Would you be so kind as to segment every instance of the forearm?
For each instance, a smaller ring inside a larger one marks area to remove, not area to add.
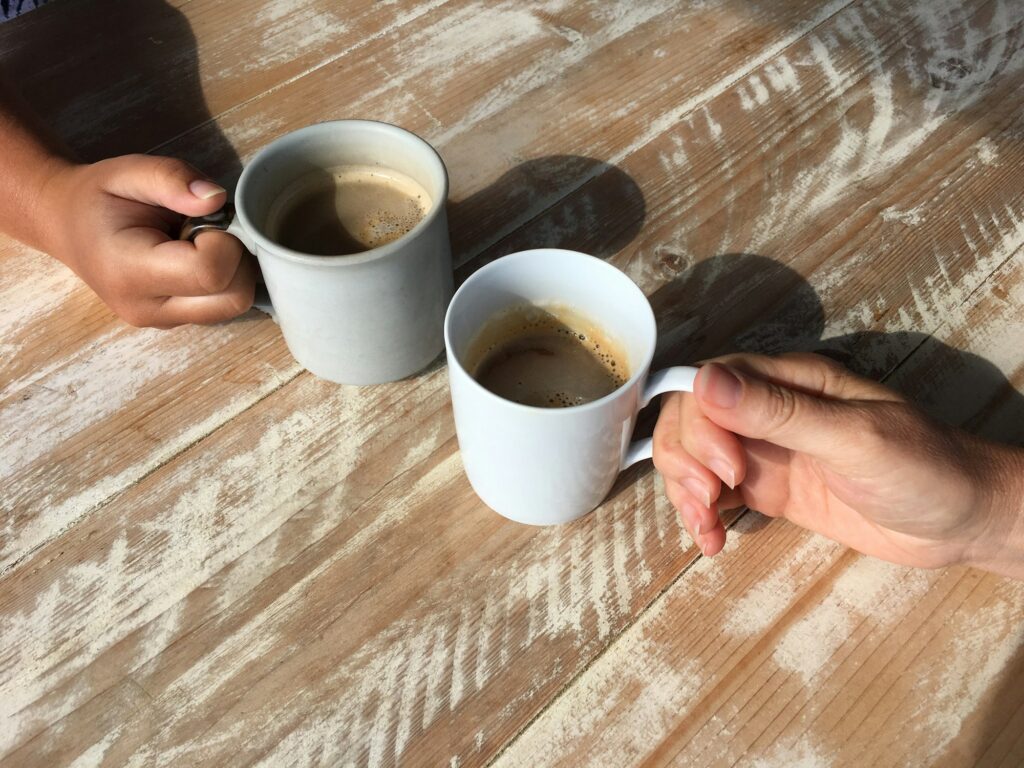
[[[1024,449],[1005,445],[987,444],[985,448],[991,470],[989,485],[989,501],[984,512],[987,518],[983,533],[977,538],[967,553],[968,564],[997,573],[1019,579],[1024,579]]]
[[[48,229],[52,224],[53,211],[49,210],[46,193],[48,183],[57,172],[71,164],[69,153],[47,129],[24,101],[12,83],[0,72],[0,192],[0,231],[33,247],[46,250]]]

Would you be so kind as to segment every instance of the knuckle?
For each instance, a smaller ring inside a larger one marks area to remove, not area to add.
[[[771,383],[769,387],[770,395],[768,399],[766,417],[773,430],[781,431],[787,429],[793,422],[796,417],[797,407],[796,394],[791,390]]]
[[[222,264],[216,261],[208,259],[202,259],[196,265],[194,269],[195,278],[199,288],[207,294],[221,293],[227,289],[231,282],[233,273]]]
[[[656,469],[663,475],[669,475],[672,464],[670,460],[668,448],[657,440],[655,440],[652,453],[652,461]]]
[[[247,297],[237,294],[232,294],[227,303],[227,308],[230,314],[228,316],[229,319],[243,314],[249,310],[252,306],[252,297]]]
[[[184,178],[190,175],[189,168],[187,164],[176,158],[160,156],[146,156],[150,165],[152,175],[156,181],[161,181],[167,179],[173,179]]]
[[[840,393],[845,391],[851,379],[851,371],[840,363],[830,358],[816,355],[822,378],[821,385],[821,392],[826,393],[831,392]]]
[[[244,313],[249,310],[252,306],[254,295],[254,286],[227,293],[226,308],[231,313],[229,317],[235,317]]]
[[[672,477],[679,475],[679,469],[683,462],[682,450],[669,434],[667,430],[660,433],[657,430],[653,438],[652,453],[652,461],[655,467],[663,476]]]

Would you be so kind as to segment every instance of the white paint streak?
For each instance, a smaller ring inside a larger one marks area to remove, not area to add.
[[[837,578],[830,592],[803,617],[786,630],[773,652],[773,659],[781,668],[798,675],[805,684],[811,684],[832,662],[836,650],[846,642],[850,633],[863,618],[868,617],[876,624],[883,626],[902,617],[908,607],[928,590],[931,580],[921,571],[897,566],[868,557],[859,558]]]
[[[833,765],[834,755],[821,746],[812,742],[810,736],[805,734],[795,745],[791,746],[776,744],[764,755],[753,759],[750,763],[750,768],[828,768]]]
[[[244,72],[262,71],[297,58],[303,55],[325,50],[329,42],[345,33],[347,25],[340,17],[320,4],[311,4],[306,0],[275,0],[264,5],[256,16],[253,27],[261,32],[250,37],[254,45],[250,55],[242,57]],[[222,78],[229,73],[221,72]]]
[[[653,629],[665,620],[661,615],[662,601],[644,614],[638,623],[622,636],[493,764],[497,768],[559,764],[569,759],[595,765],[618,765],[635,763],[660,743],[700,687],[704,679],[702,667],[697,662],[666,656],[666,645],[652,639],[658,635]],[[626,679],[637,683],[624,689],[621,683]]]
[[[767,629],[776,623],[792,605],[796,595],[796,587],[803,581],[799,577],[802,570],[822,562],[826,562],[843,548],[834,542],[818,535],[807,535],[796,548],[789,553],[784,561],[775,566],[767,575],[754,581],[749,589],[738,598],[723,622],[723,631],[733,636],[742,638],[759,636]]]
[[[780,55],[777,59],[766,64],[764,68],[764,73],[771,87],[777,92],[796,91],[800,90],[800,83],[798,75],[785,55]]]
[[[978,142],[977,147],[978,160],[985,165],[990,166],[998,164],[998,149],[996,143],[989,138],[985,137]]]
[[[758,105],[763,105],[767,104],[770,98],[768,90],[759,76],[755,74],[750,76],[747,81],[754,99]]]
[[[8,477],[52,452],[55,447],[97,423],[118,413],[154,380],[181,373],[195,357],[195,351],[169,342],[167,335],[157,331],[133,331],[119,329],[90,343],[74,360],[50,373],[43,385],[33,388],[28,397],[9,398],[0,411],[0,476]]]
[[[0,277],[0,338],[8,340],[34,324],[43,321],[50,315],[59,311],[62,305],[76,291],[88,291],[74,273],[52,258],[8,239],[4,244],[3,253],[4,268]]]
[[[93,744],[84,752],[78,755],[68,766],[68,768],[92,768],[103,764],[103,759],[106,753],[120,734],[120,729],[115,729],[105,735],[100,741]]]
[[[902,210],[891,207],[882,210],[880,214],[883,220],[887,222],[895,222],[912,227],[920,225],[923,220],[922,212],[923,206],[916,206],[910,209]]]

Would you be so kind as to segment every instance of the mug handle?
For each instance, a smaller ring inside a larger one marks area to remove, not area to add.
[[[198,217],[188,217],[183,221],[179,235],[179,239],[193,242],[198,235],[205,231],[222,231],[237,238],[251,254],[255,254],[255,243],[238,221],[234,205],[227,202],[221,209],[209,215]],[[269,293],[264,282],[258,281],[255,287],[253,307],[269,315],[276,320]]]
[[[694,382],[699,369],[691,366],[678,366],[661,370],[649,376],[642,393],[640,400],[640,409],[646,407],[654,397],[666,392],[678,391],[685,392],[693,392]],[[653,437],[633,442],[628,447],[620,469],[624,470],[633,464],[652,457],[653,453]]]

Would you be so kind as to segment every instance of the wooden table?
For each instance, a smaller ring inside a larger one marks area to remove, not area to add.
[[[650,464],[627,471],[600,510],[571,526],[536,529],[501,520],[473,495],[462,472],[442,364],[401,383],[357,389],[318,381],[292,361],[274,323],[256,311],[223,326],[137,331],[118,321],[71,273],[51,259],[8,240],[0,242],[0,748],[3,765],[631,765],[1024,765],[1024,585],[960,567],[930,572],[890,566],[755,512],[732,513],[724,554],[706,560],[679,526]],[[938,416],[999,439],[1020,440],[1024,427],[1024,6],[1012,0],[603,2],[236,0],[57,0],[0,28],[0,52],[42,114],[88,159],[140,150],[180,156],[226,180],[261,146],[285,132],[322,119],[367,116],[416,130],[439,148],[452,174],[451,227],[459,280],[483,263],[527,246],[563,246],[601,255],[629,274],[651,298],[660,322],[659,364],[695,360],[732,350],[829,349],[857,369],[901,388]]]

